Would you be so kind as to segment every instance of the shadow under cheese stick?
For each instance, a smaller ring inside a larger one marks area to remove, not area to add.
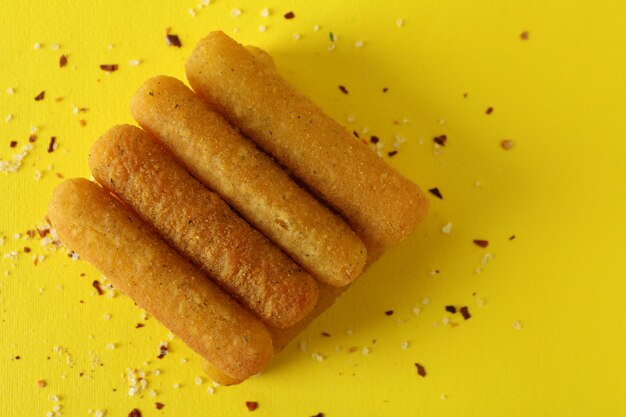
[[[98,185],[84,179],[73,179],[65,181],[56,187],[48,207],[47,215],[63,243],[93,265],[111,281],[113,285],[151,314],[206,360],[226,378],[241,380],[257,373],[269,363],[273,354],[272,342],[265,326],[223,292],[202,273],[160,239],[153,229]]]
[[[262,60],[222,32],[213,32],[199,42],[186,63],[186,75],[193,89],[246,135],[285,166],[343,215],[366,245],[369,263],[378,258],[385,250],[406,238],[427,213],[427,199],[417,185],[407,179],[368,148],[354,139],[346,129],[328,116],[309,99],[299,92]]]
[[[92,147],[89,157],[89,166],[96,180],[111,190],[157,230],[170,244],[203,270],[226,291],[265,322],[275,327],[284,328],[295,325],[312,310],[317,300],[318,292],[317,282],[266,238],[233,212],[219,196],[207,189],[186,171],[155,141],[145,132],[135,126],[121,125],[109,129]]]
[[[335,286],[343,286],[353,281],[361,272],[367,256],[364,244],[342,219],[297,185],[275,161],[256,147],[253,142],[245,138],[222,117],[210,108],[207,104],[180,81],[170,77],[160,76],[148,80],[132,98],[131,111],[138,124],[155,137],[198,179],[218,194],[249,222],[322,282]],[[269,55],[264,60],[271,62]]]

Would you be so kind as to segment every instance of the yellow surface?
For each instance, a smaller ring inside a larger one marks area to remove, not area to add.
[[[17,173],[1,174],[0,253],[0,416],[45,416],[55,405],[50,396],[57,395],[63,416],[87,416],[89,410],[106,410],[106,416],[126,416],[135,407],[145,416],[248,416],[245,401],[259,401],[258,416],[383,416],[617,416],[626,414],[626,335],[623,324],[625,212],[626,94],[626,2],[385,1],[360,2],[358,6],[339,1],[258,3],[217,0],[199,10],[196,1],[98,1],[5,2],[2,9],[0,83],[0,159],[7,160],[27,143],[30,126],[38,127],[38,140]],[[147,77],[162,74],[184,77],[183,64],[198,38],[218,27],[245,43],[257,44],[273,54],[280,72],[351,129],[380,136],[386,155],[398,134],[406,139],[390,162],[425,188],[439,187],[445,199],[433,199],[428,220],[411,239],[389,252],[331,309],[279,356],[265,374],[234,388],[218,387],[209,395],[210,380],[194,381],[201,373],[198,358],[175,338],[165,359],[157,359],[159,341],[168,340],[168,332],[122,296],[96,296],[91,282],[102,278],[92,267],[26,238],[25,232],[39,224],[58,173],[66,177],[89,176],[86,153],[94,140],[112,124],[131,122],[127,104],[133,92]],[[123,375],[128,368],[147,371],[148,388],[131,398]],[[166,47],[163,31],[168,27],[182,38],[183,48]],[[443,309],[445,305],[468,306],[472,317],[468,321]],[[432,137],[447,134],[446,146],[435,155]],[[105,74],[99,64],[120,64],[117,73]],[[59,146],[52,154],[46,151],[50,136],[56,136]],[[502,139],[513,139],[515,148],[506,152],[499,146]],[[330,31],[337,36],[335,51],[328,52]],[[427,377],[417,376],[415,362],[425,366]],[[68,67],[58,68],[59,55],[67,54]],[[15,260],[5,254],[32,247]],[[35,267],[31,255],[45,254],[44,261]],[[472,240],[489,239],[489,247],[481,249]],[[482,268],[481,259],[489,252],[494,258]],[[266,5],[272,13],[267,19],[258,14]],[[293,9],[296,19],[284,20],[283,13]],[[440,231],[447,222],[453,223],[449,235]],[[323,363],[311,358],[314,351],[324,356]],[[350,95],[341,94],[337,85],[346,85]],[[306,352],[299,350],[298,341],[307,341]],[[128,64],[133,58],[143,61],[136,68]],[[230,15],[233,8],[241,8],[241,17]],[[35,386],[40,378],[48,383],[43,389]],[[73,106],[90,110],[74,115]],[[44,101],[32,100],[43,89]],[[158,412],[155,400],[166,405]]]

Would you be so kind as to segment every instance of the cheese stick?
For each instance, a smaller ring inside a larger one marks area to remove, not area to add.
[[[147,81],[132,98],[131,111],[138,123],[161,142],[169,152],[176,156],[194,176],[218,194],[254,226],[321,281],[336,286],[343,286],[353,281],[361,272],[367,257],[366,250],[363,243],[344,221],[301,188],[269,157],[225,121],[223,117],[210,109],[202,100],[180,81],[170,77],[160,76]]]
[[[265,322],[275,327],[284,328],[294,325],[309,313],[316,303],[318,293],[317,282],[268,240],[231,210],[219,196],[207,189],[189,174],[155,141],[139,128],[127,124],[110,128],[92,147],[89,159],[89,166],[96,180],[111,190],[130,206],[146,221],[154,226],[167,242],[202,269],[226,291]]]
[[[271,339],[265,326],[224,293],[203,274],[161,240],[154,231],[106,191],[95,184],[83,179],[66,180],[56,187],[48,207],[47,215],[63,243],[93,265],[111,281],[113,285],[135,301],[137,305],[150,313],[222,373],[231,378],[242,380],[257,373],[267,365],[273,354]]]
[[[245,48],[222,32],[213,32],[199,42],[186,63],[186,75],[193,89],[246,135],[303,181],[347,219],[366,245],[370,262],[380,256],[386,249],[404,239],[427,213],[427,201],[421,190],[366,147],[354,139],[349,132],[293,87],[272,68],[259,60]]]

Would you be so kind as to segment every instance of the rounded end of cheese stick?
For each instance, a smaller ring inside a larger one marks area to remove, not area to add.
[[[266,327],[216,286],[204,275],[161,240],[155,232],[105,190],[93,183],[84,179],[73,179],[65,181],[56,187],[48,207],[47,215],[63,243],[93,265],[119,289],[152,315],[221,372],[231,378],[244,379],[259,372],[268,364],[273,355],[272,341]]]
[[[217,369],[209,362],[205,360],[201,360],[201,368],[210,379],[215,382],[225,386],[236,385],[244,381],[241,379],[233,378],[226,375],[221,372]]]

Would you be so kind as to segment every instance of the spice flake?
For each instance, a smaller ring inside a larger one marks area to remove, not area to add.
[[[349,94],[349,93],[346,87],[342,85],[339,85],[338,87],[340,91],[344,94]]]
[[[295,18],[295,13],[292,11],[290,11],[284,14],[284,18],[288,20]]]
[[[155,404],[156,409],[159,410],[163,409],[165,405],[163,403],[157,402]]]
[[[429,192],[440,199],[443,199],[443,197],[440,191],[436,186],[435,188],[433,188],[429,189]]]
[[[45,91],[41,91],[38,95],[35,96],[34,100],[36,101],[40,101],[44,99],[45,97]]]
[[[128,417],[140,417],[142,416],[141,412],[137,409],[135,407],[128,415]]]
[[[415,363],[415,364],[417,370],[417,374],[422,377],[425,377],[426,375],[426,371],[423,365],[419,364],[420,363]]]
[[[98,67],[100,67],[100,69],[106,72],[113,72],[118,70],[119,66],[116,64],[102,64]]]
[[[443,134],[445,135],[440,135],[433,138],[433,141],[437,144],[444,147],[447,140],[447,135]]]
[[[471,315],[467,306],[464,306],[460,308],[460,312],[464,320],[469,320],[467,319],[471,318]]]
[[[254,401],[246,401],[245,404],[249,411],[255,411],[258,407],[258,402]]]
[[[61,55],[59,59],[59,66],[62,68],[66,66],[68,62],[67,57],[66,55]]]
[[[166,41],[168,46],[172,46],[180,48],[182,45],[182,44],[178,35],[172,34],[166,34]]]
[[[484,248],[488,247],[489,243],[488,240],[479,239],[475,239],[474,238],[473,243],[482,248]]]

